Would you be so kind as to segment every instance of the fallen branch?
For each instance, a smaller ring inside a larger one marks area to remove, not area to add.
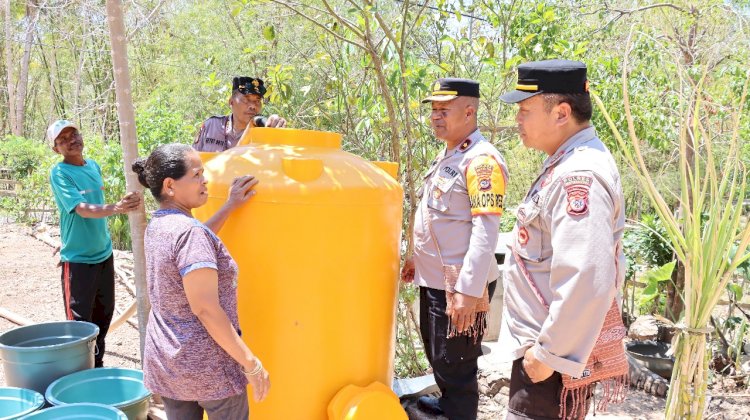
[[[136,300],[133,300],[126,310],[123,313],[118,315],[110,324],[109,331],[113,331],[119,327],[135,314],[137,309]]]
[[[34,230],[36,231],[32,231],[31,236],[39,240],[53,248],[59,251],[60,246],[60,242],[51,237],[45,230],[39,231]]]
[[[31,320],[15,313],[5,308],[0,307],[0,316],[20,326],[24,326],[33,324],[34,322]]]

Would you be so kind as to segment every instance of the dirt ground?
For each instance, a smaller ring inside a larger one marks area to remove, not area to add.
[[[65,320],[60,277],[60,269],[57,265],[59,255],[53,257],[53,248],[29,235],[32,229],[23,226],[0,222],[0,254],[4,263],[0,266],[0,306],[35,322],[58,321]],[[105,365],[116,367],[140,368],[138,331],[129,323],[124,323],[117,329],[108,333],[107,340],[107,350],[104,360]],[[118,282],[116,290],[117,308],[124,309],[134,298],[127,289]],[[18,325],[0,317],[0,332],[6,331]],[[0,367],[0,384],[5,384],[4,372]],[[137,324],[136,317],[131,317],[132,322]]]
[[[53,248],[31,236],[31,228],[9,223],[0,220],[0,254],[4,263],[0,265],[0,306],[35,322],[64,320],[64,312],[61,298],[60,269],[56,266],[59,257],[52,255]],[[107,341],[107,354],[104,360],[106,366],[140,368],[138,330],[130,323],[124,323],[121,327],[109,333]],[[624,404],[611,406],[608,413],[598,413],[594,419],[641,419],[654,420],[663,418],[664,399],[652,396],[637,390],[632,390]],[[750,418],[750,395],[742,388],[711,398],[705,419],[717,420]],[[491,399],[484,396],[480,402],[480,419],[504,419],[507,402],[507,387]],[[135,298],[130,291],[118,283],[116,292],[118,308],[123,309]],[[0,317],[0,333],[17,326],[11,322]],[[0,385],[5,385],[4,374],[0,365]],[[131,321],[136,324],[136,318],[132,316]]]

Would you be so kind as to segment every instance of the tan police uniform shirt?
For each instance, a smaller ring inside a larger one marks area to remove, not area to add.
[[[549,308],[545,308],[524,276],[523,269],[511,252],[506,259],[504,282],[504,310],[500,341],[512,350],[513,359],[521,358],[529,347],[533,347],[534,356],[556,371],[577,377],[581,375],[603,324],[605,315],[624,279],[625,259],[620,245],[624,227],[624,201],[618,169],[608,149],[598,138],[593,126],[576,133],[545,161],[542,171],[517,210],[518,221],[514,229],[512,248],[523,263]]]
[[[487,283],[500,277],[494,254],[499,234],[500,217],[502,213],[507,179],[507,170],[502,155],[476,130],[463,143],[451,150],[443,150],[425,175],[414,223],[414,242],[415,284],[439,290],[445,289],[442,271],[442,264],[435,244],[437,240],[444,264],[463,264],[456,286],[458,292],[476,297],[481,296]]]
[[[198,151],[207,152],[221,152],[236,146],[244,133],[244,129],[237,132],[233,132],[233,123],[232,114],[224,116],[213,116],[207,119],[202,125],[193,143],[193,148]]]

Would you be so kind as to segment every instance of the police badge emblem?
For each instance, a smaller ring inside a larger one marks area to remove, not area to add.
[[[593,180],[590,176],[580,175],[573,175],[565,178],[563,182],[567,195],[568,204],[567,207],[567,212],[572,215],[576,216],[585,215],[588,211],[588,200],[589,190]]]
[[[474,167],[477,178],[479,189],[481,191],[487,191],[492,188],[491,177],[492,179],[493,166],[489,164],[481,164]]]

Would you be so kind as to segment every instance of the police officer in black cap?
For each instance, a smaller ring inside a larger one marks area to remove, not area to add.
[[[275,114],[266,119],[259,116],[263,106],[263,98],[266,91],[263,80],[259,78],[245,77],[234,77],[233,82],[232,95],[228,102],[232,111],[230,115],[220,116],[212,116],[203,123],[194,141],[193,148],[199,151],[212,152],[220,152],[236,146],[247,127],[261,126],[284,128],[287,121]]]
[[[431,125],[436,137],[446,145],[425,175],[414,223],[414,255],[403,263],[402,280],[420,285],[420,330],[426,354],[441,392],[440,398],[420,397],[416,406],[433,418],[448,418],[452,420],[472,420],[477,418],[478,405],[477,360],[480,355],[489,302],[500,274],[494,256],[507,181],[507,172],[503,158],[493,145],[486,140],[478,130],[479,83],[469,79],[443,78],[434,83],[431,96],[422,101],[431,103]]]
[[[512,257],[506,259],[504,312],[500,338],[513,361],[507,419],[525,419],[584,418],[589,408],[589,402],[596,382],[607,382],[603,399],[617,400],[627,385],[625,381],[628,370],[622,340],[625,332],[615,300],[623,283],[625,262],[621,244],[624,226],[624,201],[618,169],[612,156],[591,125],[592,105],[589,93],[586,67],[582,62],[563,60],[549,60],[519,65],[517,88],[499,99],[519,105],[516,120],[524,146],[545,152],[548,157],[517,211],[517,222],[513,232]]]

